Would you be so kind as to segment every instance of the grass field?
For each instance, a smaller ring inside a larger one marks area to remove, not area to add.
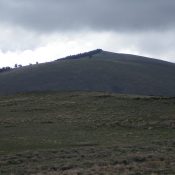
[[[119,95],[115,94],[96,92],[58,92],[40,93],[20,94],[12,96],[2,96],[0,99],[0,175],[26,175],[31,174],[39,175],[43,174],[52,175],[62,174],[69,175],[79,175],[83,174],[88,175],[92,174],[99,175],[108,174],[106,175],[127,174],[134,175],[149,174],[156,175],[175,174],[175,98],[169,98]]]

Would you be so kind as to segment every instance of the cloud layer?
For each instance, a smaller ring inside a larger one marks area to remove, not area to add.
[[[37,61],[42,62],[53,60],[66,55],[73,54],[98,48],[115,52],[120,52],[143,55],[162,59],[175,62],[175,22],[174,18],[175,14],[175,0],[88,0],[0,0],[0,67],[7,65],[14,65],[15,63],[24,64],[33,63]]]
[[[0,21],[10,25],[16,25],[29,30],[37,31],[41,32],[60,31],[69,31],[87,28],[94,30],[102,30],[125,31],[155,30],[163,30],[171,28],[175,26],[175,22],[174,18],[175,14],[175,0],[107,0],[42,0],[0,0]]]

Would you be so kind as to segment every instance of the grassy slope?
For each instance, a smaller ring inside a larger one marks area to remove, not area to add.
[[[133,174],[175,174],[175,138],[175,98],[162,98],[131,96],[120,95],[105,93],[87,93],[83,92],[55,93],[51,93],[35,93],[12,96],[0,97],[0,104],[0,174],[34,174],[38,173],[55,174]]]
[[[156,95],[175,96],[175,64],[137,56],[122,54],[117,54],[103,51],[99,54],[94,55],[92,58],[87,57],[73,60],[59,60],[54,62],[31,66],[21,68],[8,72],[0,74],[0,94],[19,92],[49,90],[75,90],[104,91],[121,93],[128,94]]]

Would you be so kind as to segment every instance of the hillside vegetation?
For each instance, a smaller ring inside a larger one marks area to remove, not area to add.
[[[62,174],[69,175],[78,175],[82,174],[89,175],[98,175],[135,174],[140,175],[145,174],[164,175],[175,174],[175,98],[163,98],[157,97],[120,95],[108,93],[94,92],[44,92],[42,93],[19,94],[14,96],[2,96],[0,99],[0,174],[7,175],[24,175],[33,174],[37,175],[41,174],[54,175]]]
[[[51,62],[47,63],[28,66],[15,69],[8,72],[4,72],[0,74],[0,94],[13,94],[19,92],[46,91],[96,91],[111,92],[127,94],[152,95],[161,96],[175,96],[175,64],[153,59],[132,55],[111,53],[99,49],[88,53],[71,56]]]

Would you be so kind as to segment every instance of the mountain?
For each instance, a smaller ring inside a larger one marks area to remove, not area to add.
[[[159,60],[139,56],[126,54],[121,54],[104,51],[99,49],[93,51],[67,57],[43,64],[32,65],[14,69],[7,72],[0,73],[0,95],[23,92],[40,91],[102,91],[119,93],[144,95],[165,96],[175,96],[175,64]]]

